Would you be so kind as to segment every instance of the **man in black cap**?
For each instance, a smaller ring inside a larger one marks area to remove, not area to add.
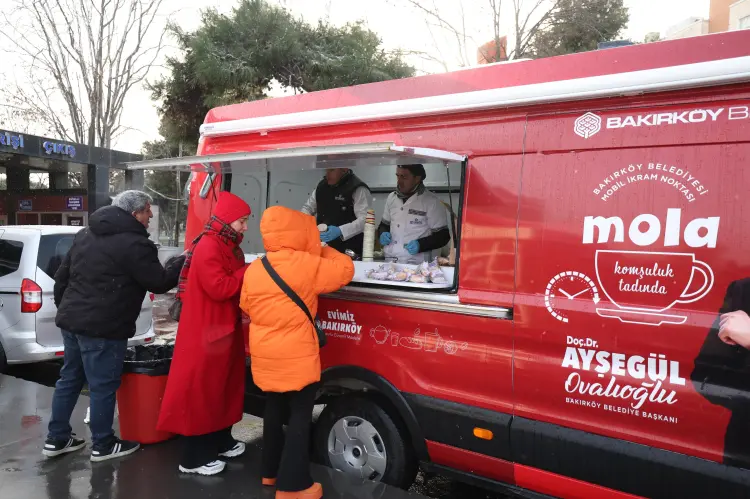
[[[381,244],[386,258],[395,258],[402,263],[419,263],[430,260],[438,255],[438,250],[450,242],[447,211],[438,197],[423,186],[427,175],[421,163],[397,166],[397,190],[388,196],[379,230]]]
[[[341,252],[349,249],[360,255],[362,254],[364,225],[368,207],[369,187],[347,168],[326,169],[326,174],[303,207],[302,212],[316,217],[317,223],[327,225],[327,229],[321,233],[321,240]]]

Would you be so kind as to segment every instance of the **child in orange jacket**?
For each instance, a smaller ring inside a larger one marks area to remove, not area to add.
[[[261,262],[257,260],[246,270],[239,306],[251,318],[249,341],[253,380],[267,395],[264,423],[262,476],[264,484],[277,486],[276,499],[318,499],[323,495],[320,483],[313,483],[309,470],[309,436],[311,415],[321,374],[321,368],[317,333],[308,317],[273,281]],[[321,247],[319,232],[314,217],[280,206],[267,208],[262,217],[260,227],[268,261],[281,278],[302,300],[313,317],[317,314],[319,295],[336,291],[350,282],[354,275],[354,264],[349,257],[330,247]],[[285,440],[282,425],[282,416],[285,404],[290,409],[290,417]]]

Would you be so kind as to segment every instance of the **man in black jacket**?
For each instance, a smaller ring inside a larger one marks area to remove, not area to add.
[[[49,434],[43,450],[45,456],[54,457],[85,447],[85,441],[74,437],[69,421],[84,383],[88,380],[90,391],[90,425],[93,443],[91,461],[102,461],[130,454],[138,449],[139,444],[116,439],[112,429],[117,391],[119,387],[128,340],[135,335],[137,319],[147,292],[163,294],[177,285],[184,257],[169,260],[165,269],[158,259],[158,252],[146,229],[152,216],[150,195],[139,191],[126,191],[114,198],[112,205],[97,210],[90,218],[89,227],[80,231],[55,276],[54,299],[57,306],[56,325],[61,329],[65,347],[64,362],[53,398]]]
[[[302,212],[316,217],[317,224],[327,224],[327,228],[320,236],[322,241],[341,252],[351,250],[357,254],[361,255],[363,251],[363,233],[367,212],[369,205],[368,198],[370,194],[369,187],[348,168],[334,168],[326,170],[326,175],[319,183],[303,207]]]

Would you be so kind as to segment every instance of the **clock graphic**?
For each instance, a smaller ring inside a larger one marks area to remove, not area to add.
[[[592,300],[596,305],[600,300],[598,290],[595,284],[589,277],[582,273],[574,271],[568,271],[559,273],[551,279],[546,288],[545,295],[545,305],[550,314],[561,322],[568,323],[568,317],[565,310],[569,308],[565,304],[566,301],[578,298],[587,298]]]

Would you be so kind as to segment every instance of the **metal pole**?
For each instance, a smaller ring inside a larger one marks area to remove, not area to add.
[[[180,220],[180,201],[175,201],[175,214],[174,237],[174,246],[179,246]],[[175,170],[176,178],[176,191],[177,195],[175,197],[176,199],[180,197],[180,170]],[[183,144],[181,140],[179,143],[179,157],[183,157]]]

